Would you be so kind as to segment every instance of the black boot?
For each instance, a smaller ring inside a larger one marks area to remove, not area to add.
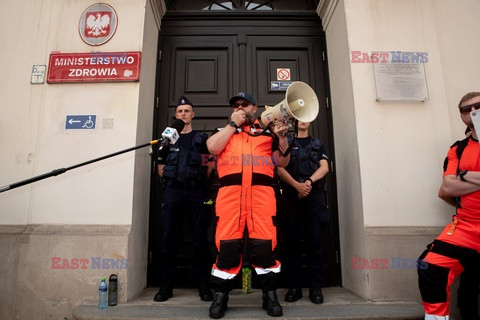
[[[262,309],[267,310],[267,314],[271,316],[277,317],[283,315],[283,310],[281,306],[278,301],[277,293],[274,291],[263,292],[263,300]]]
[[[200,285],[198,291],[199,289],[199,295],[201,300],[204,301],[212,301],[213,299],[213,295],[208,285],[204,284],[202,285]]]
[[[227,292],[215,292],[213,299],[213,301],[209,309],[209,316],[216,319],[218,318],[222,318],[225,314],[225,313],[228,309],[228,302],[229,296]]]
[[[316,287],[314,288],[310,288],[309,293],[309,297],[312,303],[316,304],[320,304],[324,302],[324,299],[322,291],[320,287]]]
[[[294,302],[302,298],[303,297],[302,292],[302,288],[289,288],[285,296],[285,301],[288,302]]]
[[[161,302],[165,301],[172,297],[173,295],[173,290],[171,286],[169,285],[161,285],[160,289],[154,297],[154,301]]]

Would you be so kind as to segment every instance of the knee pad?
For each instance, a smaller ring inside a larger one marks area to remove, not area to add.
[[[240,260],[242,252],[242,239],[234,239],[230,240],[220,240],[220,247],[217,259],[217,267],[221,269],[230,269],[236,267],[240,264]]]
[[[426,262],[426,268],[419,268],[417,272],[419,277],[419,286],[422,298],[423,301],[429,303],[439,303],[447,301],[447,293],[448,277],[450,272],[449,268],[436,265],[428,260],[429,259],[424,260],[428,253],[431,252],[443,256],[443,257],[458,260],[466,268],[472,268],[475,264],[477,252],[473,249],[460,247],[440,240],[436,240],[427,246],[427,250],[423,252],[419,259]]]
[[[439,303],[447,301],[447,290],[448,278],[450,270],[451,269],[431,264],[428,264],[428,268],[422,269],[418,269],[419,283],[419,287],[423,301],[429,303]]]
[[[250,239],[251,261],[253,265],[263,268],[267,268],[275,265],[276,263],[273,252],[272,247],[272,240]]]

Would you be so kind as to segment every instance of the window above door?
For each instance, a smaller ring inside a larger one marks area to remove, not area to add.
[[[318,5],[319,0],[298,0],[294,1],[290,0],[233,0],[229,1],[221,0],[165,0],[167,10],[172,11],[227,11],[231,10],[246,11],[279,11],[283,10],[287,11],[301,11],[316,10]]]

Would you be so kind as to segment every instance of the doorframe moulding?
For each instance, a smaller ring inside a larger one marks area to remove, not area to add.
[[[339,1],[340,0],[320,0],[317,9],[317,14],[320,16],[324,30],[326,31],[328,27],[328,25],[331,19]]]
[[[161,22],[163,16],[165,15],[166,11],[166,5],[164,0],[147,0],[149,1],[152,8],[153,13],[158,30],[160,30]]]

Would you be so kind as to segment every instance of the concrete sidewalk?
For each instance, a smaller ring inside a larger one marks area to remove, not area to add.
[[[320,305],[312,304],[308,298],[308,288],[303,290],[303,299],[293,303],[283,302],[286,289],[278,289],[279,298],[285,314],[277,319],[371,319],[418,320],[423,319],[423,309],[421,303],[403,302],[373,302],[365,300],[355,295],[346,289],[339,287],[323,288],[325,302]],[[112,320],[189,319],[209,319],[208,310],[211,302],[204,302],[199,299],[197,290],[191,289],[174,289],[174,297],[165,302],[154,302],[153,297],[159,289],[146,289],[141,295],[132,301],[102,310],[99,310],[95,303],[77,306],[73,311],[73,320]],[[229,302],[229,309],[223,319],[242,319],[255,320],[264,319],[272,320],[261,307],[261,290],[256,289],[250,294],[242,294],[240,288],[231,292]]]

